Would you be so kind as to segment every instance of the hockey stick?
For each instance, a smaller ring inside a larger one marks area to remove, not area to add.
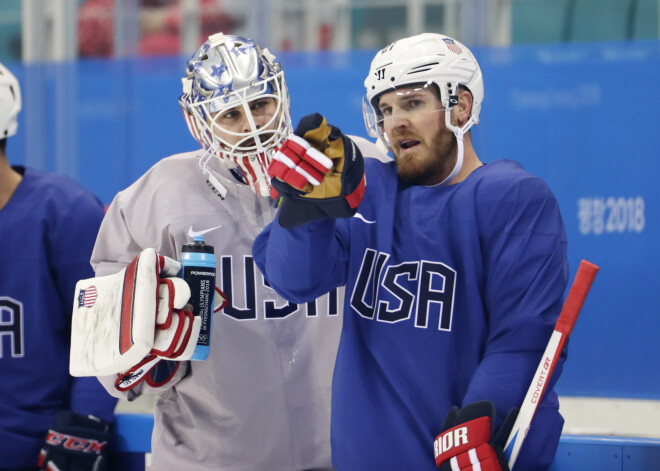
[[[504,452],[509,465],[512,470],[517,459],[523,442],[527,434],[539,404],[540,403],[564,346],[574,326],[599,267],[583,259],[579,267],[550,339],[525,397],[504,448]]]

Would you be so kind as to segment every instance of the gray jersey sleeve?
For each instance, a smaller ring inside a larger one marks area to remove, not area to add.
[[[160,179],[165,187],[168,182],[160,177],[160,170],[158,166],[153,168],[145,175],[128,188],[117,194],[108,208],[100,228],[91,258],[91,263],[96,276],[104,276],[117,273],[125,267],[145,248],[155,248],[158,253],[174,258],[176,251],[167,232],[167,225],[161,225],[157,218],[159,211],[153,211],[153,204],[157,204],[159,191],[158,184]],[[123,392],[115,388],[116,375],[97,377],[109,394],[130,402],[144,393],[154,393],[159,394],[175,385],[188,372],[188,362],[182,362],[173,378],[163,386],[156,388],[150,387],[143,382],[131,390]]]

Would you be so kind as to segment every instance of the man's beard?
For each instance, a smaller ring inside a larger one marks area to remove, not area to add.
[[[393,151],[397,165],[399,177],[408,183],[422,185],[432,185],[442,182],[452,171],[456,162],[457,154],[457,144],[454,134],[444,127],[440,132],[434,135],[430,142],[414,137],[420,141],[417,148],[403,156],[399,156],[400,150],[399,146]],[[395,141],[402,138],[395,135],[393,141]],[[406,137],[412,136],[405,134]]]

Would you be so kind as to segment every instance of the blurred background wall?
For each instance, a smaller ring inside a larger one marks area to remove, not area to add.
[[[459,39],[472,49],[484,72],[485,96],[480,123],[472,132],[477,152],[484,162],[511,157],[548,182],[560,202],[568,233],[571,277],[583,257],[602,267],[571,339],[566,367],[558,385],[567,433],[593,433],[660,437],[660,373],[654,363],[660,352],[660,315],[655,296],[659,291],[660,194],[656,182],[660,167],[660,53],[658,0],[225,0],[1,0],[0,5],[0,59],[21,81],[24,103],[18,135],[7,144],[10,161],[75,177],[107,203],[160,158],[197,147],[184,124],[177,102],[185,60],[212,33],[219,31],[252,37],[276,54],[283,64],[291,94],[294,123],[305,114],[318,111],[347,133],[365,135],[361,111],[362,84],[375,51],[396,39],[424,31],[441,32]]]

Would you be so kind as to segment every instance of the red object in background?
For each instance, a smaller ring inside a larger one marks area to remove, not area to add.
[[[113,0],[88,0],[79,7],[78,14],[78,47],[80,56],[111,56],[113,52],[113,19],[112,15],[113,5]]]
[[[286,39],[282,39],[280,45],[280,50],[283,51],[290,51],[292,48],[292,41],[288,38],[284,38]]]
[[[332,34],[332,27],[329,23],[325,23],[320,25],[319,30],[319,48],[322,50],[328,50],[330,49]]]
[[[175,55],[180,53],[180,41],[179,36],[181,17],[179,1],[165,0],[140,0],[140,15],[148,15],[151,11],[154,15],[148,31],[141,31],[137,52],[141,55]],[[114,23],[113,16],[114,0],[87,0],[80,7],[78,11],[78,47],[80,56],[87,57],[101,57],[112,56],[113,52]],[[199,0],[201,24],[200,44],[204,42],[209,35],[219,32],[229,33],[236,25],[236,21],[221,9],[221,3],[217,0]]]

